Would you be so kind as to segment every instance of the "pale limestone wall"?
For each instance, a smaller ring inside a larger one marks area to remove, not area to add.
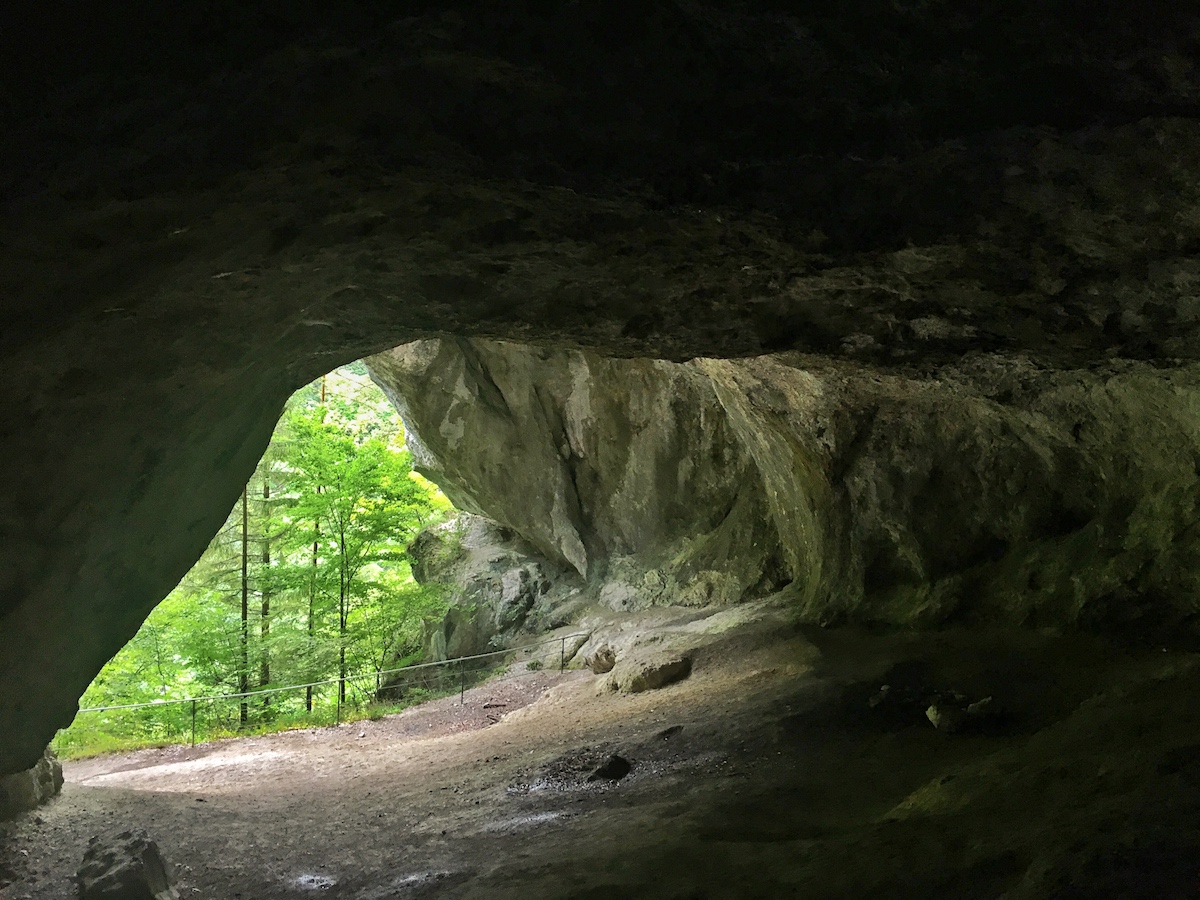
[[[1047,372],[1020,360],[980,356],[919,379],[790,355],[683,363],[604,359],[582,351],[544,351],[512,343],[446,341],[406,346],[371,359],[372,372],[401,409],[425,471],[465,508],[505,524],[547,559],[572,568],[591,583],[597,600],[622,609],[661,603],[732,602],[786,587],[807,620],[933,624],[957,618],[1037,625],[1136,628],[1166,633],[1198,612],[1197,450],[1200,446],[1200,371],[1124,363],[1094,371]]]

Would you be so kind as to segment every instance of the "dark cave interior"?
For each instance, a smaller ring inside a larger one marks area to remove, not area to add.
[[[1164,646],[1182,655],[1170,683],[1183,693],[1197,634],[1200,476],[1200,11],[1194,3],[1056,0],[786,2],[423,2],[404,4],[45,4],[0,12],[0,343],[6,364],[0,411],[0,771],[33,765],[93,676],[198,557],[257,462],[287,394],[323,371],[370,354],[421,431],[431,463],[476,511],[513,530],[548,561],[653,606],[695,597],[735,604],[780,589],[798,621],[835,629],[1009,628]],[[1146,785],[1183,776],[1147,765]]]

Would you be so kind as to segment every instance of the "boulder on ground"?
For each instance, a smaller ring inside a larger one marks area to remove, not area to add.
[[[156,844],[143,830],[121,832],[113,840],[105,841],[96,836],[92,837],[76,878],[79,900],[180,900],[168,865],[162,857]]]
[[[59,793],[63,784],[63,775],[61,765],[52,751],[47,749],[41,760],[32,768],[16,774],[0,777],[0,820],[10,818],[20,813],[34,808],[51,799]]]
[[[614,668],[610,676],[609,683],[610,689],[634,693],[657,689],[689,677],[692,667],[692,658],[690,654],[670,651],[654,655],[636,655],[631,658],[621,660]]]

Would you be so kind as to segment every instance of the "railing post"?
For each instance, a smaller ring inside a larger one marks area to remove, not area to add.
[[[460,706],[465,705],[465,663],[460,666]]]
[[[336,720],[336,724],[340,726],[341,717],[342,709],[342,693],[340,689],[338,691],[337,705]]]
[[[191,703],[191,746],[194,747],[196,742],[196,706],[197,702],[194,698]]]
[[[566,636],[563,635],[560,652],[560,675],[565,671],[565,646]]]

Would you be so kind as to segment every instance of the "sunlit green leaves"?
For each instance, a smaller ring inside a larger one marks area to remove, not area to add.
[[[431,484],[413,473],[398,416],[360,366],[344,368],[297,392],[287,406],[268,449],[248,485],[246,550],[249,599],[247,680],[256,687],[268,673],[270,687],[336,678],[344,657],[346,676],[372,675],[422,651],[431,624],[445,613],[445,591],[412,580],[406,549],[419,530],[442,515],[450,506]],[[236,691],[242,674],[242,513],[240,502],[201,558],[173,592],[154,611],[133,640],[104,667],[80,703],[84,707],[163,701]],[[60,749],[77,752],[90,743],[109,747],[114,740],[181,740],[191,726],[190,704],[124,713],[84,714],[57,742]],[[291,721],[305,714],[305,690],[254,700],[251,727]],[[237,726],[236,705],[198,704],[200,736]],[[333,690],[316,689],[312,701],[318,721],[334,700]],[[374,680],[369,677],[351,694],[361,699]],[[264,626],[263,600],[269,609]]]

